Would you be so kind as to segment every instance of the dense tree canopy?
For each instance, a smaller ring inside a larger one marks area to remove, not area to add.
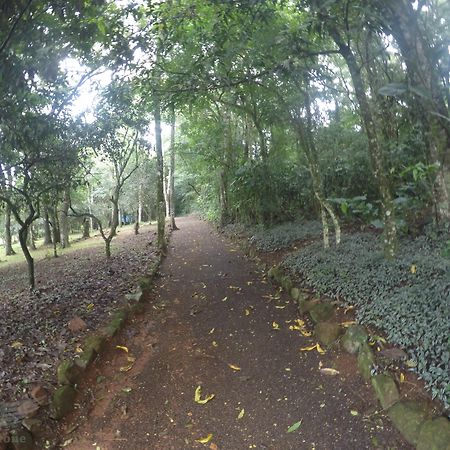
[[[449,109],[449,3],[438,0],[419,2],[400,0],[382,2],[350,1],[217,1],[175,0],[163,2],[84,1],[68,6],[66,2],[38,0],[3,3],[0,28],[0,97],[3,105],[0,115],[1,160],[0,199],[5,211],[7,251],[11,240],[11,213],[19,229],[20,242],[32,269],[32,259],[28,249],[29,234],[43,216],[43,232],[51,226],[67,240],[68,223],[81,223],[69,213],[71,204],[112,231],[120,222],[120,194],[134,191],[136,200],[128,216],[142,216],[143,200],[149,196],[159,222],[160,244],[163,248],[164,198],[174,197],[166,212],[199,210],[223,224],[233,221],[270,224],[304,215],[322,217],[324,245],[330,246],[329,224],[333,225],[336,243],[340,242],[341,222],[355,221],[384,229],[386,257],[393,258],[398,233],[418,233],[427,224],[447,228],[450,217],[448,189],[450,133]],[[97,109],[87,121],[86,115],[74,119],[71,107],[84,83],[99,83],[99,73],[111,73],[112,82],[98,91]],[[110,177],[99,176],[110,201],[111,220],[104,221],[109,213],[92,210],[92,197],[99,188],[91,183],[96,176],[87,168],[104,166],[106,159],[114,165]],[[170,144],[161,140],[161,123],[178,123]],[[83,72],[75,82],[64,65],[75,60]],[[142,158],[132,157],[125,152],[139,147]],[[175,155],[178,162],[178,174],[173,182]],[[118,161],[129,163],[133,158],[133,167],[122,167]],[[150,178],[154,184],[152,196],[148,192]],[[154,147],[157,162],[151,162]]]

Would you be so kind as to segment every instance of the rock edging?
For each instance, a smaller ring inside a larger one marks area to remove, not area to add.
[[[396,383],[392,376],[387,373],[375,373],[374,368],[375,356],[368,343],[369,334],[362,325],[355,324],[348,327],[342,337],[343,327],[332,320],[334,315],[334,309],[331,304],[315,299],[311,300],[302,288],[295,286],[292,280],[281,266],[272,266],[267,273],[267,278],[282,287],[298,304],[300,314],[308,314],[315,325],[313,332],[322,345],[329,346],[339,341],[343,349],[349,353],[357,355],[358,371],[365,381],[371,383],[375,395],[381,406],[387,413],[393,424],[404,438],[419,450],[450,450],[450,422],[445,416],[433,417],[429,407],[423,402],[402,399]],[[249,256],[254,257],[251,251],[252,247],[246,251]]]
[[[81,353],[70,359],[62,360],[59,364],[56,371],[56,390],[51,394],[41,387],[34,388],[31,394],[32,399],[24,401],[31,403],[21,415],[22,419],[21,424],[10,429],[2,429],[0,420],[0,450],[31,450],[35,448],[35,442],[41,431],[42,421],[35,417],[44,409],[48,409],[49,417],[55,420],[61,420],[74,410],[77,393],[76,388],[87,369],[104,348],[107,341],[116,335],[124,326],[129,318],[133,315],[143,311],[147,296],[152,287],[164,255],[159,254],[157,258],[151,265],[148,272],[142,279],[134,292],[125,295],[125,304],[114,312],[110,321],[96,332],[86,337],[81,347],[83,349]]]

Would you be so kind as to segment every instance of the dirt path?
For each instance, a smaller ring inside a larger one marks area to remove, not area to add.
[[[318,450],[409,449],[378,408],[375,399],[356,373],[354,360],[330,350],[324,356],[316,352],[299,352],[300,348],[316,342],[289,327],[298,316],[295,305],[283,293],[279,299],[276,289],[267,282],[261,272],[224,238],[219,236],[205,223],[190,217],[178,220],[180,230],[172,234],[169,254],[161,269],[162,275],[153,300],[153,314],[130,325],[123,343],[137,359],[131,371],[122,374],[117,368],[123,362],[125,353],[119,350],[102,364],[106,379],[92,395],[95,405],[88,418],[71,437],[70,449],[131,450],[178,450],[202,448],[236,450],[253,448],[278,450],[299,449],[314,449]],[[194,403],[194,391],[202,385],[202,398],[208,394],[216,394],[212,400],[202,405]],[[332,377],[319,373],[319,361],[325,366],[340,369],[340,375]],[[195,442],[211,433],[213,438],[206,444]],[[301,426],[288,434],[288,428],[301,420]],[[236,366],[242,370],[232,369],[229,364]]]

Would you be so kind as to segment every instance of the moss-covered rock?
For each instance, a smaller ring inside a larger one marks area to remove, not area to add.
[[[61,387],[57,389],[53,395],[50,410],[51,417],[58,420],[64,417],[72,411],[74,407],[76,395],[75,389],[71,386],[66,385]]]
[[[308,313],[315,305],[316,305],[320,303],[321,302],[317,299],[307,300],[304,296],[299,299],[298,304],[298,309],[301,315]]]
[[[101,350],[106,341],[106,337],[102,335],[92,335],[87,338],[84,343],[83,347],[83,351],[75,361],[76,365],[81,368],[84,369],[92,363],[96,356]]]
[[[338,323],[330,322],[321,322],[316,325],[314,332],[315,335],[321,344],[328,346],[330,345],[338,339],[341,333],[341,327]]]
[[[360,325],[351,325],[347,330],[341,340],[342,347],[350,354],[355,354],[359,351],[360,346],[367,342],[368,338],[368,335],[364,327]]]
[[[358,365],[358,369],[362,377],[367,381],[371,378],[371,372],[373,365],[375,361],[375,357],[369,345],[365,341],[360,347],[358,353],[357,363]]]
[[[297,287],[293,287],[290,292],[291,298],[296,301],[298,301],[300,297],[300,291]]]
[[[57,369],[57,378],[58,384],[63,385],[68,385],[75,384],[79,377],[81,372],[80,367],[75,364],[73,360],[63,360],[59,365]]]
[[[311,307],[309,312],[311,319],[316,323],[330,321],[333,317],[335,313],[333,305],[329,303],[318,303]]]
[[[381,404],[382,408],[386,410],[396,403],[399,399],[399,392],[394,380],[389,375],[385,374],[378,374],[372,378],[372,385],[374,389],[377,398]]]
[[[280,266],[275,266],[268,270],[268,278],[279,283],[281,283],[284,273]]]
[[[289,293],[291,290],[293,286],[293,284],[291,279],[289,276],[285,275],[286,276],[283,276],[280,283],[284,290]]]
[[[407,441],[414,445],[416,445],[418,441],[420,428],[422,424],[429,416],[429,410],[423,402],[413,401],[399,401],[389,409],[388,414],[391,420]]]
[[[420,429],[417,445],[417,450],[450,450],[450,421],[444,417],[440,417],[432,420],[425,421]]]
[[[111,321],[105,328],[105,332],[108,337],[113,337],[117,332],[121,330],[124,325],[126,321],[128,316],[128,312],[126,310],[122,309],[122,310],[117,311],[114,315]]]

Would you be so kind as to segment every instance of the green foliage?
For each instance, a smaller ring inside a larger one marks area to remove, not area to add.
[[[290,222],[281,224],[269,229],[262,230],[257,232],[250,237],[250,241],[258,250],[268,252],[290,247],[293,244],[298,241],[303,241],[316,238],[320,236],[322,232],[322,226],[319,222],[302,220],[303,221]]]
[[[404,347],[416,363],[416,370],[424,380],[434,396],[438,396],[446,405],[450,407],[450,393],[448,389],[450,381],[450,342],[448,336],[450,320],[450,262],[441,256],[442,244],[424,237],[413,240],[404,238],[400,243],[397,260],[389,261],[383,258],[383,245],[381,237],[373,234],[361,233],[351,236],[345,236],[340,246],[323,251],[319,242],[315,243],[288,257],[283,263],[286,268],[303,278],[306,283],[321,293],[349,304],[356,305],[358,319],[385,332],[390,342]]]

